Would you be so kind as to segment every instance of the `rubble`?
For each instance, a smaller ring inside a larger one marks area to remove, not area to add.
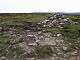
[[[54,34],[53,33],[49,33],[47,32],[47,33],[44,33],[47,29],[44,29],[44,28],[61,28],[62,29],[64,27],[64,25],[69,24],[71,23],[71,20],[67,17],[65,15],[62,14],[56,13],[54,14],[52,14],[46,19],[40,22],[37,23],[27,22],[24,23],[23,29],[24,29],[24,31],[22,31],[19,33],[19,32],[17,32],[16,28],[13,26],[11,27],[11,26],[9,26],[4,28],[4,31],[8,32],[12,37],[16,37],[16,38],[22,38],[24,42],[25,41],[27,43],[27,45],[36,45],[37,43],[39,43],[39,42],[44,42],[43,44],[45,44],[45,42],[44,41],[46,41],[47,42],[48,39],[49,41],[52,42],[50,41],[50,38],[52,38],[53,37],[52,41],[54,40],[55,37],[58,37],[61,36],[61,34],[57,32],[57,33]],[[0,27],[0,30],[2,30],[2,27]],[[76,25],[77,23],[75,23]],[[53,35],[52,37],[51,35]],[[22,27],[21,27],[22,28]],[[57,34],[58,33],[58,34]],[[47,44],[46,45],[47,45]]]
[[[44,24],[43,25],[43,27],[53,27],[63,26],[67,24],[70,24],[70,19],[65,16],[66,15],[60,14],[52,14],[51,16],[47,18],[47,21],[46,19],[40,23]],[[59,28],[60,28],[61,27],[59,27]]]
[[[64,25],[69,24],[71,23],[70,19],[65,16],[65,15],[57,13],[57,14],[53,14],[43,21],[44,21],[37,23],[37,27],[36,27],[36,25],[35,26],[33,24],[29,26],[30,29],[27,29],[32,31],[29,31],[27,32],[27,31],[25,32],[26,33],[26,39],[25,39],[28,45],[36,45],[38,43],[43,45],[44,44],[45,45],[46,44],[46,45],[54,45],[54,42],[51,42],[54,41],[56,37],[59,37],[63,35],[61,33],[59,33],[58,32],[56,34],[53,34],[53,37],[51,35],[52,35],[52,33],[48,33],[48,32],[47,33],[44,33],[42,31],[47,31],[42,28],[55,28],[56,27],[56,28],[61,28],[62,29],[64,27]],[[37,29],[37,27],[39,28],[42,29],[41,31],[35,31],[32,28],[35,27],[34,29],[36,28]],[[31,29],[32,29],[32,30]]]

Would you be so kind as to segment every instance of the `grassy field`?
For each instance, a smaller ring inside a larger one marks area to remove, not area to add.
[[[1,23],[4,24],[16,24],[18,22],[19,23],[23,21],[26,22],[39,22],[45,19],[49,16],[49,13],[1,13],[0,16],[0,25]],[[69,18],[75,21],[76,21],[80,20],[80,16],[69,16]]]
[[[47,17],[49,13],[26,13],[28,14],[24,13],[19,14],[21,13],[16,14],[18,13],[14,13],[8,14],[9,13],[5,14],[0,14],[0,24],[2,24],[13,25],[20,24],[22,22],[38,22],[43,20]]]

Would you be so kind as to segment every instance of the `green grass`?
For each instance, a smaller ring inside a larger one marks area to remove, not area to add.
[[[5,15],[0,15],[0,24],[4,24],[11,25],[21,24],[21,22],[24,22],[22,21],[27,22],[39,22],[45,19],[48,15],[48,13],[23,13],[19,14],[21,13],[16,14],[18,13],[12,14],[14,13],[6,15],[4,14]]]
[[[42,30],[46,30],[42,32],[48,32],[53,33],[54,32],[55,33],[59,33],[60,31],[60,29],[58,28],[46,28]]]
[[[13,43],[12,45],[13,41],[11,41],[12,37],[11,39],[9,35],[8,37],[8,33],[6,33],[0,32],[0,57],[4,56],[8,58],[9,59],[22,60],[22,57],[24,60],[25,57],[21,55],[25,53],[25,51],[18,45],[19,44],[15,42],[16,44],[13,45]],[[15,58],[13,57],[16,56]],[[14,46],[15,46],[15,47],[14,48]]]
[[[80,24],[80,16],[69,16],[70,19],[76,22],[79,22]]]
[[[4,14],[0,15],[0,26],[8,27],[6,26],[8,25],[12,25],[16,26],[16,25],[20,26],[24,26],[25,22],[39,22],[46,19],[49,13],[20,13],[22,14],[18,13],[12,13],[10,14]],[[16,30],[19,32],[23,30],[22,27],[16,27]]]

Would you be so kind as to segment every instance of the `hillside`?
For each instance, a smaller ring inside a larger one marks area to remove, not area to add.
[[[61,13],[7,13],[3,14],[4,13],[0,14],[0,59],[3,60],[36,60],[34,59],[39,60],[53,60],[52,58],[54,58],[54,60],[59,59],[62,60],[66,59],[68,60],[68,59],[72,60],[73,56],[77,57],[78,59],[80,56],[79,52],[80,44],[80,26],[79,17],[74,16],[75,18],[72,18],[74,17],[70,15],[66,15]],[[78,19],[75,19],[76,17]]]

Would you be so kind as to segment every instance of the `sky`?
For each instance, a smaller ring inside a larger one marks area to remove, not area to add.
[[[0,0],[0,13],[25,13],[38,12],[80,12],[80,0]]]

